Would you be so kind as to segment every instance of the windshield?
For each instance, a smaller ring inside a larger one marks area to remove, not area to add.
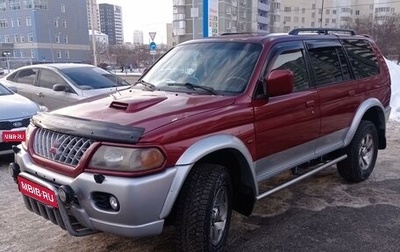
[[[148,71],[142,79],[143,82],[154,84],[155,88],[164,90],[169,89],[197,90],[200,92],[214,93],[232,95],[243,92],[247,86],[253,70],[262,48],[260,44],[232,42],[228,43],[214,42],[209,42],[205,43],[187,44],[178,46],[169,52]]]
[[[0,85],[0,96],[5,95],[9,95],[13,94],[12,92],[1,84]]]
[[[107,71],[97,67],[81,67],[77,68],[70,68],[60,69],[61,72],[75,84],[75,86],[81,89],[97,89],[113,87],[118,86],[130,86],[130,83]]]

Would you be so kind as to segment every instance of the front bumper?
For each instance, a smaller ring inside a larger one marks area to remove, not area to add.
[[[48,206],[36,200],[23,195],[25,205],[30,210],[40,215],[67,230],[71,235],[80,236],[99,231],[130,237],[136,237],[154,235],[161,233],[165,222],[160,217],[176,172],[176,168],[171,168],[163,172],[152,175],[136,178],[129,178],[110,176],[106,176],[102,183],[96,182],[92,173],[83,173],[74,179],[48,170],[35,164],[25,150],[21,149],[15,156],[15,161],[18,165],[20,170],[19,176],[23,177],[37,184],[50,189],[55,192],[59,208]],[[103,208],[96,201],[96,194],[112,195],[117,198],[120,204],[118,211]],[[58,194],[58,188],[62,185],[68,185],[73,189],[75,200],[72,204],[67,205],[62,202]]]

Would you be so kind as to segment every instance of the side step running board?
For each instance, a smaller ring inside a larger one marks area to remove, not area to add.
[[[347,158],[347,155],[343,155],[335,159],[323,164],[320,166],[298,177],[273,188],[261,194],[256,197],[257,200],[261,199],[281,190],[302,180],[313,175],[318,172],[335,164]]]

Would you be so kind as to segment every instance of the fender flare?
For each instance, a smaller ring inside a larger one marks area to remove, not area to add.
[[[344,146],[346,146],[350,143],[354,136],[363,117],[368,110],[373,107],[379,107],[382,113],[379,113],[378,115],[380,122],[380,123],[383,123],[384,130],[386,127],[385,110],[382,104],[378,99],[374,98],[370,98],[362,102],[358,108],[353,120],[345,138],[344,139]]]
[[[251,174],[253,189],[257,196],[258,190],[256,183],[253,161],[251,154],[243,142],[238,138],[232,135],[226,134],[219,134],[206,137],[196,142],[185,151],[178,160],[175,166],[176,172],[160,215],[161,220],[162,219],[166,218],[171,211],[172,208],[187,176],[197,161],[206,156],[216,151],[229,148],[238,150],[245,158],[250,168],[249,171]]]

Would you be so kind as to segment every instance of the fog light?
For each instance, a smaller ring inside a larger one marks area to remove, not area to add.
[[[74,192],[72,188],[70,186],[66,185],[63,185],[59,187],[58,194],[61,201],[65,204],[70,204],[73,200],[74,196]]]
[[[120,210],[119,209],[119,203],[116,197],[114,196],[110,196],[109,198],[109,202],[112,209],[116,211]]]

